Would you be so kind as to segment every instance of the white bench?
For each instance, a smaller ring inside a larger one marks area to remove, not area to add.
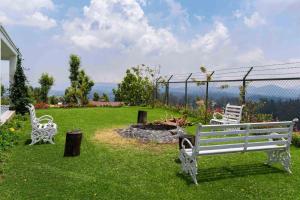
[[[45,115],[38,118],[36,116],[35,109],[33,105],[31,104],[27,105],[29,106],[25,106],[29,109],[30,115],[32,128],[31,137],[31,144],[29,145],[32,145],[40,141],[47,142],[51,142],[49,143],[54,144],[53,139],[54,136],[57,132],[57,126],[53,121],[53,120],[52,116],[48,115]]]
[[[186,138],[182,140],[179,158],[184,172],[190,174],[196,185],[197,183],[196,174],[197,176],[197,156],[214,155],[219,154],[258,151],[265,151],[268,156],[267,164],[271,164],[275,162],[278,162],[282,164],[285,170],[291,173],[290,168],[290,147],[293,128],[294,124],[299,120],[295,119],[292,121],[275,122],[261,123],[246,123],[238,124],[216,125],[199,125],[195,139],[195,145],[193,146],[190,141]],[[189,144],[190,148],[185,148],[186,141]]]
[[[210,120],[210,124],[239,124],[241,120],[242,116],[242,112],[244,105],[240,106],[234,105],[230,105],[229,102],[226,106],[224,114],[223,114],[216,112],[213,115],[213,119]],[[221,116],[220,120],[219,118],[218,120],[218,116]]]

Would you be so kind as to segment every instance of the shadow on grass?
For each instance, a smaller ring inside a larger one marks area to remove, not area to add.
[[[45,142],[41,141],[34,144],[35,145],[39,145],[52,144],[49,142]],[[26,141],[25,139],[24,145],[30,145],[32,140],[31,139],[27,139]],[[54,138],[53,141],[55,142]]]
[[[197,176],[198,184],[200,184],[204,182],[208,182],[215,181],[232,178],[243,177],[248,176],[252,176],[266,174],[281,173],[285,173],[285,171],[265,164],[249,164],[245,165],[239,165],[215,168],[198,169],[198,174]],[[178,173],[177,176],[187,181],[187,184],[193,184],[192,178],[188,175],[182,172],[183,173]]]

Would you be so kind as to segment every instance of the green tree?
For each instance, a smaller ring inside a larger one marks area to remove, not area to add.
[[[24,73],[22,65],[22,59],[18,54],[17,59],[17,63],[16,70],[14,75],[13,82],[11,85],[10,90],[10,96],[11,104],[12,108],[16,111],[16,113],[24,115],[28,110],[27,109],[25,106],[28,105],[29,101],[29,97],[27,84],[27,79]]]
[[[53,95],[49,97],[49,103],[53,105],[58,104],[58,100],[59,101],[57,97]]]
[[[88,77],[84,71],[85,70],[80,70],[78,78],[78,97],[80,101],[80,105],[84,105],[88,104],[88,94],[89,94],[91,90],[94,85],[94,82]]]
[[[76,55],[72,54],[71,53],[69,63],[70,67],[69,72],[70,70],[70,74],[69,78],[71,82],[71,86],[75,87],[78,81],[79,71],[81,60],[80,62],[80,57]]]
[[[95,92],[94,91],[93,97],[93,101],[99,101],[100,97],[99,93]]]
[[[86,74],[84,70],[80,70],[80,60],[79,56],[71,54],[70,58],[70,62],[69,60],[70,68],[70,74],[69,79],[70,77],[71,86],[65,90],[65,99],[67,103],[73,103],[79,105],[84,105],[88,103],[88,95],[92,88],[94,84],[94,83]]]
[[[103,93],[102,98],[104,102],[109,102],[109,96],[105,93]]]
[[[35,87],[29,86],[28,89],[29,97],[31,98],[31,102],[32,102],[36,103],[41,102],[41,88],[39,87]]]
[[[40,91],[40,96],[41,94],[40,98],[42,102],[47,103],[48,101],[48,94],[50,90],[54,83],[54,78],[47,73],[43,73],[40,78],[39,81],[40,86],[41,84]]]
[[[2,98],[5,93],[5,88],[3,84],[1,84],[1,96]]]
[[[115,96],[115,101],[122,101],[130,105],[149,105],[153,100],[153,94],[155,86],[154,85],[152,80],[150,80],[154,77],[152,76],[151,69],[143,65],[141,66],[133,67],[129,69],[127,69],[126,74],[122,82],[119,84],[117,89],[113,89],[113,93]]]

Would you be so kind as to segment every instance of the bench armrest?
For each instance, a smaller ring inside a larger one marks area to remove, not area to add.
[[[186,141],[192,150],[193,148],[193,146],[191,142],[189,142],[191,141],[186,138],[182,138],[184,139],[181,141],[181,146],[184,151],[185,151],[185,147],[184,142]]]
[[[53,121],[53,117],[49,115],[44,115],[42,116],[38,118],[37,117],[38,122],[47,121],[47,123],[52,123]]]

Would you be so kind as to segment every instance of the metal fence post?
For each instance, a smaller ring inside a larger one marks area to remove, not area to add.
[[[244,105],[246,102],[246,86],[247,88],[246,83],[246,79],[247,77],[253,69],[253,67],[251,67],[248,71],[243,78],[243,84],[241,93],[242,97],[242,104]]]
[[[166,89],[165,104],[168,105],[169,105],[169,81],[172,79],[173,75],[171,75],[169,79],[167,81],[166,85]]]
[[[157,81],[159,81],[161,77],[160,77],[156,79],[155,86],[155,100],[159,99],[158,98],[158,88],[159,82]]]
[[[206,89],[205,104],[205,123],[209,122],[208,121],[208,101],[209,95],[208,97],[209,89],[209,83],[213,74],[214,74],[214,70],[207,78],[206,83]]]
[[[190,74],[185,81],[185,108],[187,108],[188,104],[188,99],[187,90],[188,88],[187,87],[188,81],[192,75],[192,73],[190,73]]]

